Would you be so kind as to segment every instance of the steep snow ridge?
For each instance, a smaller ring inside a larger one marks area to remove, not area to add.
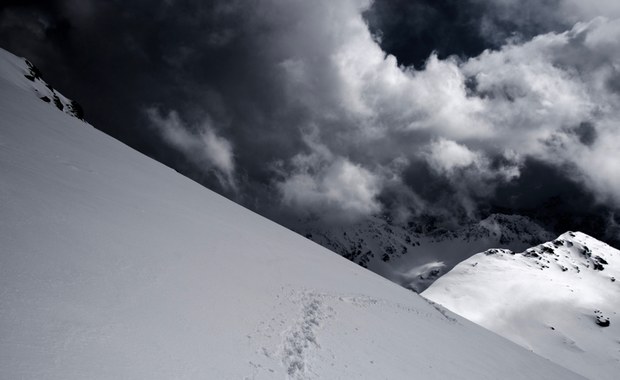
[[[351,226],[336,226],[328,228],[313,226],[309,223],[298,229],[303,234],[312,240],[340,254],[344,257],[416,292],[422,291],[455,265],[474,254],[489,247],[500,247],[518,250],[554,238],[551,234],[526,216],[494,214],[484,220],[466,225],[456,230],[429,227],[428,225],[414,225],[404,226],[379,217],[373,217]]]
[[[40,100],[24,73],[28,67],[22,59],[0,51],[0,379],[252,379],[423,378],[520,379],[543,378],[573,379],[581,377],[428,302],[420,297],[223,198]]]
[[[503,249],[491,249],[465,260],[430,286],[422,295],[475,322],[513,341],[574,371],[593,379],[615,379],[620,371],[620,266],[620,251],[585,234],[578,232],[567,232],[556,239],[518,253]]]
[[[0,48],[0,62],[1,68],[4,72],[11,71],[22,73],[23,77],[19,75],[13,75],[2,79],[10,81],[14,85],[30,91],[42,101],[48,103],[69,115],[73,116],[79,119],[84,119],[84,113],[82,108],[79,103],[66,97],[56,90],[43,79],[43,75],[39,69],[28,60],[15,60],[5,51]],[[29,79],[24,82],[23,78]]]

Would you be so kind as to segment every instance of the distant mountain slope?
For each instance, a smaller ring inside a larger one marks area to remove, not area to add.
[[[491,249],[465,260],[429,287],[422,295],[475,322],[531,350],[591,379],[617,379],[620,372],[620,251],[585,234],[577,232],[567,232],[555,240],[517,253],[500,249]]]
[[[466,225],[456,230],[448,230],[440,228],[428,229],[428,226],[418,225],[403,226],[378,217],[372,217],[353,225],[327,227],[320,225],[314,226],[310,223],[301,226],[298,231],[312,240],[373,271],[391,280],[417,292],[423,291],[439,277],[464,259],[490,247],[499,247],[519,250],[552,239],[554,236],[526,216],[494,214],[484,220]]]
[[[39,99],[25,73],[29,70],[24,61],[0,49],[0,379],[351,379],[366,378],[573,379],[581,377],[430,303],[420,297],[211,192]]]

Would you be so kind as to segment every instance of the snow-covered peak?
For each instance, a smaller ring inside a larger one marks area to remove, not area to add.
[[[459,264],[429,287],[422,295],[473,321],[589,378],[600,379],[613,379],[620,371],[620,281],[620,251],[583,233],[577,232],[567,232],[556,239],[536,246],[519,253],[504,249],[490,249],[475,255]]]
[[[610,260],[612,263],[612,270],[606,272],[608,278],[608,272],[615,272],[618,266],[620,260],[617,250],[602,242],[590,236],[580,232],[567,232],[554,240],[529,249],[521,254],[524,258],[529,258],[531,262],[535,263],[543,270],[551,267],[565,271],[580,273],[587,270],[602,271],[608,267]],[[485,254],[493,254],[493,250],[488,250]],[[610,277],[613,283],[616,278]]]

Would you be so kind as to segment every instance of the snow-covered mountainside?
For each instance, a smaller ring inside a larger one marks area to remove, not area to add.
[[[426,225],[401,225],[379,217],[373,217],[353,225],[324,227],[307,224],[301,226],[298,231],[314,241],[340,254],[344,257],[416,292],[421,292],[442,275],[464,259],[490,247],[499,247],[515,250],[521,250],[553,238],[545,229],[527,217],[512,215],[493,214],[482,221],[463,226],[455,231],[438,228],[429,229]]]
[[[581,377],[427,301],[417,295],[221,197],[39,99],[31,80],[23,76],[29,69],[24,60],[0,50],[0,378],[7,379],[349,379],[368,378],[573,379]]]
[[[518,253],[502,249],[491,249],[465,260],[430,286],[422,295],[475,322],[531,350],[591,379],[617,379],[620,373],[620,251],[585,234],[577,232],[567,232],[554,240]]]

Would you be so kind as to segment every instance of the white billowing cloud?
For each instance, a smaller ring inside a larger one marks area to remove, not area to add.
[[[311,152],[307,154],[300,153],[292,159],[292,167],[289,172],[284,172],[285,178],[280,181],[276,185],[280,192],[285,203],[301,211],[305,210],[308,214],[321,213],[322,218],[336,220],[346,220],[378,212],[381,208],[376,198],[381,191],[380,180],[375,174],[358,164],[353,163],[345,157],[334,156],[325,146],[313,141],[313,137],[308,137],[307,142]]]
[[[520,175],[519,160],[507,153],[503,157],[503,164],[493,168],[491,161],[483,152],[473,151],[466,146],[450,140],[441,138],[431,142],[422,154],[432,170],[437,174],[446,178],[451,184],[457,195],[457,200],[465,212],[471,216],[475,215],[476,207],[475,197],[484,197],[492,194],[499,182],[512,180]]]
[[[531,29],[548,31],[555,30],[568,29],[579,22],[587,22],[597,17],[602,16],[612,19],[620,18],[620,2],[613,0],[557,0],[551,1],[529,0],[471,0],[485,6],[487,13],[480,28],[482,33],[489,39],[499,43],[503,41],[494,39],[498,35],[502,38],[509,37],[511,30],[505,30],[506,24],[515,26],[517,37],[522,30],[529,35]]]
[[[491,191],[493,182],[509,181],[519,175],[519,163],[526,157],[534,157],[566,170],[570,177],[581,182],[602,200],[620,205],[620,177],[612,172],[619,164],[620,132],[612,126],[619,124],[620,65],[619,60],[620,48],[613,43],[620,40],[620,20],[597,19],[588,23],[579,23],[571,31],[541,35],[523,44],[509,44],[498,51],[488,51],[463,63],[450,58],[442,61],[431,55],[424,70],[416,71],[399,68],[390,56],[373,56],[372,42],[359,36],[351,42],[357,47],[343,50],[350,53],[344,60],[351,69],[338,71],[348,91],[344,102],[348,111],[360,120],[359,124],[385,124],[383,134],[389,134],[401,129],[427,132],[432,141],[426,159],[439,174],[450,175],[457,189],[467,184],[469,194]],[[583,123],[590,123],[597,138],[586,145],[577,137],[575,129]],[[465,83],[468,78],[474,79],[475,87],[469,95]],[[414,141],[412,152],[423,148],[425,140]],[[491,165],[491,158],[501,156],[505,165]],[[475,186],[482,180],[486,187]],[[466,146],[476,147],[475,153]]]
[[[409,126],[433,130],[433,134],[452,139],[464,139],[487,136],[491,132],[489,126],[482,120],[476,117],[477,114],[484,111],[485,103],[480,98],[467,96],[465,82],[466,78],[456,60],[450,58],[441,61],[434,54],[428,59],[425,69],[414,74],[412,87],[418,90],[413,95],[413,103],[418,105],[423,111],[419,113],[424,116],[410,123]]]
[[[580,144],[575,136],[565,136],[553,146],[549,153],[557,155],[556,159],[568,164],[568,170],[574,171],[573,175],[596,194],[600,202],[614,204],[620,208],[620,176],[618,175],[620,166],[620,136],[617,130],[620,120],[616,119],[612,121],[601,121],[598,125],[598,136],[591,146]]]
[[[370,200],[377,195],[375,191],[354,189],[380,189],[370,178],[400,177],[400,172],[384,173],[393,161],[402,157],[408,160],[425,159],[438,174],[454,177],[450,180],[460,193],[479,196],[489,195],[498,183],[518,178],[521,164],[527,157],[534,157],[564,170],[572,170],[568,175],[599,196],[620,205],[619,176],[610,173],[619,157],[604,144],[615,144],[620,133],[611,126],[620,121],[617,110],[620,90],[620,49],[614,41],[620,41],[620,21],[600,19],[577,25],[570,31],[540,35],[523,43],[513,41],[496,51],[486,51],[479,56],[463,61],[453,58],[441,60],[431,54],[423,70],[399,67],[395,58],[384,53],[373,39],[360,14],[368,2],[359,1],[313,2],[313,7],[324,10],[308,14],[321,17],[278,39],[284,57],[279,66],[291,98],[306,108],[310,124],[322,126],[318,141],[332,156],[297,155],[289,163],[295,170],[280,187],[288,204],[314,199],[313,204],[343,202],[343,209],[354,209],[360,212],[373,212],[379,206]],[[589,123],[595,131],[596,139],[585,146],[574,130],[583,123]],[[291,42],[300,38],[294,32],[303,32],[308,45],[296,46]],[[342,186],[346,177],[351,184],[353,175],[360,177],[357,186]],[[328,192],[329,187],[348,190]],[[614,5],[600,1],[601,7]]]
[[[434,55],[430,57],[424,71],[418,71],[398,66],[396,58],[384,52],[372,37],[360,13],[368,3],[364,1],[343,1],[335,5],[332,1],[321,5],[326,9],[337,9],[321,15],[320,25],[309,24],[313,29],[302,29],[304,39],[313,39],[307,36],[318,35],[320,50],[292,47],[288,39],[298,40],[300,36],[292,33],[282,37],[286,42],[279,43],[289,50],[286,59],[279,63],[290,91],[290,95],[307,106],[317,119],[325,118],[342,120],[352,125],[350,132],[357,138],[375,138],[383,136],[391,129],[413,130],[431,128],[438,129],[449,136],[463,137],[484,132],[488,127],[467,118],[474,112],[482,109],[483,103],[480,99],[466,96],[464,77],[454,59],[440,60]]]
[[[539,37],[526,45],[510,45],[497,52],[487,52],[465,63],[461,68],[466,75],[474,78],[477,83],[476,91],[484,100],[485,106],[472,117],[479,119],[481,123],[492,126],[491,132],[486,136],[478,136],[489,144],[488,149],[492,149],[492,145],[512,149],[522,154],[531,154],[544,148],[542,142],[558,131],[586,120],[592,115],[595,106],[581,80],[572,72],[563,70],[554,63],[552,49],[559,48],[565,43],[565,39],[555,35]]]
[[[620,72],[620,21],[601,19],[579,23],[566,32],[541,34],[528,41],[513,39],[500,48],[466,60],[451,57],[441,60],[433,53],[422,70],[399,66],[395,57],[383,52],[371,35],[361,15],[370,1],[346,0],[339,1],[261,0],[257,7],[261,12],[249,18],[251,37],[243,43],[259,52],[256,64],[261,70],[254,87],[266,88],[268,107],[240,90],[241,106],[231,110],[250,110],[242,115],[256,115],[257,125],[265,126],[256,142],[239,132],[238,162],[249,164],[255,151],[268,152],[266,166],[277,168],[278,179],[273,181],[283,203],[296,209],[318,212],[332,209],[348,218],[382,212],[378,196],[388,188],[414,207],[429,207],[420,186],[410,186],[420,176],[406,171],[423,161],[435,175],[446,179],[448,197],[456,193],[468,213],[474,213],[476,199],[490,196],[498,184],[516,179],[528,158],[537,158],[561,170],[602,199],[620,205],[620,177],[612,172],[619,162],[613,146],[619,146]],[[167,141],[216,174],[222,183],[234,188],[234,163],[231,144],[207,124],[199,129],[182,124],[175,112],[163,117],[153,110],[150,117]],[[584,20],[585,11],[575,8],[566,20]],[[317,132],[303,142],[304,126],[315,125]],[[259,173],[252,179],[264,186],[269,174]],[[577,0],[561,0],[563,12],[575,5]],[[614,4],[596,0],[597,5],[613,13]],[[520,6],[515,0],[502,0],[498,6]],[[242,129],[246,127],[233,121],[231,126]],[[526,1],[535,10],[537,1]],[[306,153],[296,151],[302,146]]]
[[[285,201],[298,207],[310,207],[314,210],[326,210],[330,208],[344,211],[348,217],[349,213],[370,214],[380,210],[379,204],[375,199],[379,189],[378,182],[371,172],[343,158],[338,158],[313,175],[307,171],[303,171],[294,174],[278,185]]]
[[[161,115],[160,111],[154,108],[148,108],[146,112],[148,117],[166,142],[183,152],[188,160],[214,173],[221,185],[225,188],[236,191],[235,170],[234,158],[232,144],[224,138],[217,135],[209,122],[205,122],[193,132],[183,122],[176,111],[171,111],[166,115]]]
[[[436,171],[440,173],[449,175],[454,173],[457,170],[472,166],[480,166],[483,159],[483,156],[470,150],[465,146],[450,140],[440,139],[431,143],[427,155],[427,159],[431,167]]]
[[[463,64],[461,68],[465,75],[475,77],[477,82],[477,91],[485,98],[486,108],[476,116],[493,127],[493,134],[482,141],[487,151],[496,146],[516,151],[520,156],[532,156],[565,169],[572,178],[580,181],[602,200],[620,205],[620,177],[612,173],[614,167],[618,167],[620,156],[617,152],[620,141],[620,134],[616,126],[620,123],[619,100],[620,88],[614,88],[615,83],[620,83],[620,65],[618,61],[620,50],[612,41],[620,41],[620,20],[597,19],[591,22],[578,24],[570,31],[558,34],[551,33],[539,36],[521,45],[508,45],[499,51],[487,52]],[[586,122],[592,130],[592,142],[579,138],[578,128]]]

